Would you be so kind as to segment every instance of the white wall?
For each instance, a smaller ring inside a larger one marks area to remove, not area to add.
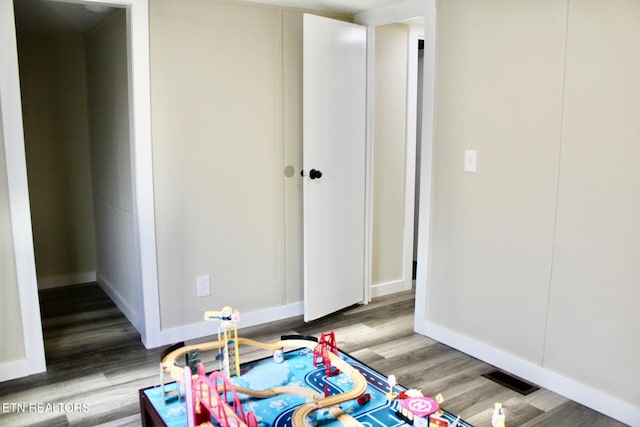
[[[372,268],[372,283],[373,287],[396,284],[404,279],[403,247],[404,241],[405,177],[406,173],[405,162],[406,152],[408,55],[408,26],[404,24],[391,24],[375,27],[375,77],[374,132],[373,193]]]
[[[90,160],[84,44],[80,34],[20,34],[18,45],[25,144],[33,229],[35,254],[39,288],[67,285],[95,280],[96,256]]]
[[[91,150],[97,242],[97,257],[98,261],[97,280],[135,327],[139,326],[139,305],[132,197],[132,174],[128,77],[127,62],[127,38],[126,15],[122,9],[114,12],[95,28],[85,35],[86,50]]]
[[[17,282],[16,269],[9,203],[9,194],[4,146],[4,134],[2,126],[2,110],[0,107],[0,282],[3,286],[0,286],[0,332],[3,338],[3,344],[0,348],[0,366],[25,357],[25,350],[23,340],[23,325],[20,312],[19,297]]]
[[[426,299],[417,300],[417,329],[441,341],[508,370],[631,425],[640,424],[640,397],[634,380],[640,376],[640,365],[636,362],[640,341],[636,326],[640,320],[634,306],[640,298],[639,271],[633,254],[638,251],[640,177],[632,162],[638,155],[640,88],[635,77],[640,66],[640,5],[633,1],[552,0],[531,2],[457,0],[438,2],[437,43],[436,117],[431,182],[431,218]],[[463,172],[464,149],[478,150],[478,173]]]

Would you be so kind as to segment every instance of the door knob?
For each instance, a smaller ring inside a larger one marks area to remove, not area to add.
[[[311,179],[318,179],[322,177],[322,172],[318,170],[314,169],[311,169],[309,173],[310,180]]]

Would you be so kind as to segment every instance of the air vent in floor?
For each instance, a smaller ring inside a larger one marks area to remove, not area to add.
[[[523,395],[527,395],[539,389],[539,387],[525,381],[506,372],[499,370],[495,370],[481,375],[501,385],[517,392]]]

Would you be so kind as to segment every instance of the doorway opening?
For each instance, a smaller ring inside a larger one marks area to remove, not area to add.
[[[414,289],[415,272],[417,261],[416,252],[419,197],[420,155],[422,120],[421,96],[422,92],[422,72],[420,63],[421,41],[424,37],[424,17],[418,17],[376,26],[374,31],[375,57],[373,140],[373,219],[371,296],[375,297]]]
[[[14,2],[25,147],[34,248],[39,290],[95,281],[139,331],[139,286],[135,244],[130,126],[129,64],[126,9],[107,6],[35,0]],[[79,289],[75,293],[71,288],[69,295],[88,294]],[[91,311],[91,298],[87,296],[86,309]]]
[[[416,115],[416,140],[414,186],[414,210],[413,233],[413,251],[412,274],[413,287],[415,288],[415,283],[417,270],[418,252],[418,232],[420,197],[420,182],[421,166],[422,144],[422,115],[423,93],[423,75],[424,53],[424,37],[418,39],[417,76],[417,92]]]

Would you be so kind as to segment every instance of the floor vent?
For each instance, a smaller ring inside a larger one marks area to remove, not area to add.
[[[526,380],[521,379],[503,371],[499,370],[495,370],[488,373],[481,375],[501,385],[517,392],[523,395],[527,395],[539,389],[539,387],[525,381]]]

